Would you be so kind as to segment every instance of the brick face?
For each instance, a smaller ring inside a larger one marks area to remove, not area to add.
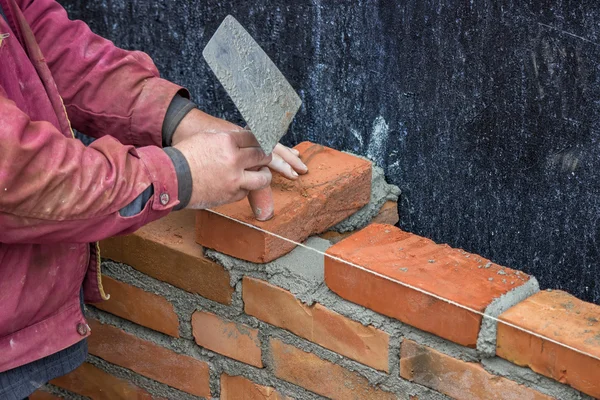
[[[187,291],[194,293],[223,304],[230,304],[233,290],[229,283],[230,275],[223,267],[205,258],[202,247],[194,242],[194,210],[182,210],[170,214],[166,217],[148,224],[129,236],[111,238],[100,242],[102,256],[131,266],[145,274]]]
[[[370,199],[371,181],[371,166],[370,162],[354,156],[308,142],[304,142],[296,146],[309,169],[309,173],[301,176],[297,181],[290,181],[277,175],[273,177],[272,185],[275,208],[275,215],[271,220],[264,222],[257,221],[246,199],[235,203],[215,208],[218,212],[296,241],[304,241],[309,235],[322,232],[366,205]],[[293,249],[294,245],[282,240],[207,211],[199,211],[197,215],[197,240],[200,244],[226,254],[249,261],[261,263],[270,261],[285,254]]]
[[[551,292],[545,291],[540,292],[508,310],[499,317],[502,320],[557,341],[600,358],[600,306],[584,302],[567,293],[555,290]],[[497,336],[497,355],[521,366],[527,366],[539,373],[571,386],[589,395],[600,398],[600,360],[582,354],[506,325],[499,322]]]
[[[270,346],[274,363],[273,367],[276,377],[305,388],[310,391],[332,399],[354,400],[371,399],[396,399],[395,395],[380,390],[370,385],[367,379],[338,365],[322,359],[311,353],[308,353],[275,339],[270,339]]]
[[[103,284],[105,292],[110,294],[110,299],[103,302],[94,304],[95,307],[129,320],[138,324],[175,337],[179,337],[179,321],[172,304],[162,297],[152,293],[147,292],[139,288],[116,280],[107,276],[103,276]]]
[[[155,380],[191,394],[206,397],[210,396],[209,379],[209,368],[207,363],[185,355],[179,354],[148,341],[139,338],[110,325],[101,323],[95,320],[88,320],[93,334],[89,337],[89,352],[109,362],[123,367]]]
[[[274,388],[265,386],[259,385],[241,376],[230,376],[226,374],[222,374],[220,380],[221,387],[220,396],[221,394],[220,400],[292,400],[290,397],[284,396],[277,392]]]
[[[478,400],[490,399],[505,400],[549,400],[553,398],[510,380],[490,374],[479,364],[466,362],[453,358],[428,347],[420,345],[410,340],[405,339],[402,343],[400,365],[400,373],[401,377],[440,392],[454,398]]]
[[[245,313],[256,317],[267,323],[283,328],[297,335],[338,353],[379,370],[389,371],[388,360],[389,334],[372,327],[366,327],[326,308],[319,304],[308,307],[294,297],[291,293],[261,280],[249,277],[245,277],[243,281],[243,296]]]
[[[149,393],[128,381],[117,378],[88,363],[84,363],[78,368],[72,372],[66,375],[51,381],[52,384],[81,395],[89,397],[95,400],[111,400],[128,399],[149,400],[154,399]]]
[[[208,349],[237,360],[257,367],[262,368],[261,352],[260,343],[257,330],[243,324],[227,321],[214,314],[206,312],[195,312],[192,317],[193,334],[197,344]]]
[[[526,282],[529,278],[526,274],[496,265],[481,257],[442,245],[436,244],[430,240],[403,231],[391,225],[373,224],[331,247],[327,253],[393,279],[394,282],[325,256],[325,282],[331,290],[346,299],[421,329],[465,346],[475,347],[481,323],[481,316],[409,288],[395,281],[414,286],[482,312],[494,299]]]

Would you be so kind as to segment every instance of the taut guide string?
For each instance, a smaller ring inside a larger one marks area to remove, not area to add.
[[[503,321],[497,318],[451,300],[435,294],[423,289],[397,280],[390,277],[371,270],[351,262],[329,254],[314,248],[279,235],[256,226],[236,219],[216,211],[209,209],[205,209],[209,212],[264,233],[272,236],[276,238],[315,252],[323,256],[348,265],[413,290],[473,313],[513,328],[541,339],[563,347],[578,353],[600,361],[600,357],[594,355],[566,344],[516,325],[509,322]]]

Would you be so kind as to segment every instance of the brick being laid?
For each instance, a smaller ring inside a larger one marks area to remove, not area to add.
[[[582,301],[563,291],[541,291],[500,315],[501,320],[534,333],[525,332],[505,324],[498,324],[497,355],[517,365],[530,367],[534,371],[575,388],[596,398],[600,398],[600,334],[600,306]],[[566,347],[541,338],[535,334],[540,335],[571,347]]]
[[[218,207],[213,210],[227,217],[204,210],[198,212],[196,219],[196,241],[203,246],[237,258],[257,263],[267,263],[291,251],[295,246],[291,243],[237,222],[238,220],[247,223],[297,242],[302,242],[311,235],[323,232],[360,209],[370,201],[372,172],[370,162],[358,157],[329,148],[308,142],[304,142],[295,147],[300,153],[300,157],[310,171],[295,181],[290,181],[277,175],[273,177],[272,186],[275,208],[275,215],[270,221],[260,222],[256,220],[246,199],[230,204]]]
[[[467,347],[478,348],[484,355],[494,356],[497,324],[488,318],[484,321],[480,313],[496,316],[539,290],[536,279],[526,274],[498,265],[480,256],[468,253],[401,230],[393,226],[380,224],[373,224],[329,248],[326,253],[352,264],[325,257],[325,281],[328,287],[343,298],[418,328]]]

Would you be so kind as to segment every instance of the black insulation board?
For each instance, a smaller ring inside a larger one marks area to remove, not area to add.
[[[97,32],[125,48],[143,50],[152,56],[164,77],[188,87],[199,106],[211,114],[241,123],[239,114],[201,57],[202,49],[227,13],[237,18],[277,64],[304,101],[285,141],[288,145],[307,140],[368,156],[386,170],[386,178],[403,189],[400,205],[401,228],[488,257],[498,263],[534,274],[544,288],[564,289],[585,300],[600,303],[600,182],[600,5],[593,1],[390,1],[235,1],[61,0],[72,18],[84,19]]]

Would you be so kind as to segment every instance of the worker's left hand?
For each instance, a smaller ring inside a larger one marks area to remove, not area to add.
[[[222,119],[214,117],[203,112],[196,112],[187,115],[181,122],[174,133],[172,139],[173,146],[195,134],[202,133],[216,133],[231,130],[232,124]],[[305,164],[300,160],[298,151],[287,147],[281,144],[277,144],[272,153],[272,162],[267,166],[274,171],[289,179],[294,180],[298,178],[298,174],[306,174],[308,170]]]

